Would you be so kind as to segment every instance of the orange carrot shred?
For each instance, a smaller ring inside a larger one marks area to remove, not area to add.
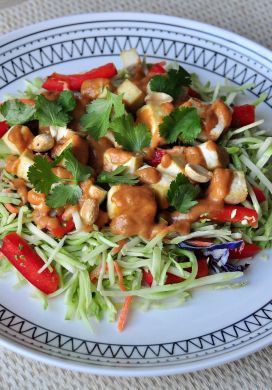
[[[119,265],[116,261],[112,262],[114,263],[114,268],[116,273],[118,277],[118,283],[120,290],[124,291],[126,290],[124,284],[123,275]]]
[[[99,275],[101,271],[101,265],[98,265],[95,269],[90,272],[90,277],[91,281],[93,281],[97,279],[98,279]],[[108,266],[106,263],[105,269],[106,273],[108,270]]]
[[[117,326],[119,332],[123,331],[127,322],[129,311],[133,298],[133,296],[128,296],[127,298],[126,296],[124,303],[122,307],[118,321],[118,325]]]
[[[6,203],[5,206],[7,210],[11,213],[13,213],[18,214],[19,212],[18,208],[9,203]]]
[[[29,104],[33,106],[35,105],[35,100],[31,99],[27,99],[21,98],[22,99],[17,99],[18,101],[23,103],[25,104]]]
[[[120,252],[121,248],[122,249],[126,242],[126,239],[125,239],[118,241],[118,245],[119,243],[118,247],[114,247],[111,252],[112,254],[116,254]]]

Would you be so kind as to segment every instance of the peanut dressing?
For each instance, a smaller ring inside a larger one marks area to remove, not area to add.
[[[124,184],[122,184],[116,192],[112,196],[112,201],[115,205],[118,211],[118,216],[112,219],[110,226],[112,233],[130,236],[137,235],[149,238],[155,225],[154,220],[157,210],[157,204],[152,189],[145,187],[135,187]]]
[[[147,168],[138,169],[135,173],[139,178],[140,182],[146,184],[154,184],[160,181],[161,175],[159,171],[153,167],[145,167]]]
[[[14,125],[10,130],[8,136],[9,141],[15,145],[20,152],[22,152],[30,146],[34,138],[34,137],[29,128],[25,126],[19,125]]]

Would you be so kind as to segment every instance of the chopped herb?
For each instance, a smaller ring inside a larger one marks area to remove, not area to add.
[[[201,132],[201,128],[200,119],[198,114],[196,108],[190,107],[179,107],[174,110],[170,115],[164,117],[163,122],[160,126],[160,132],[161,136],[165,138],[168,143],[172,143],[176,142],[178,138],[185,143],[190,143],[194,141]]]
[[[121,116],[125,113],[125,108],[122,102],[122,95],[118,95],[108,92],[106,98],[102,99],[97,99],[90,103],[87,107],[87,113],[81,117],[81,121],[80,122],[84,130],[88,132],[95,140],[97,140],[102,137],[106,134],[110,126],[110,121]]]
[[[170,69],[165,76],[159,75],[155,75],[150,81],[150,90],[157,92],[163,92],[171,96],[176,100],[178,99],[182,91],[182,87],[191,85],[191,75],[183,68],[179,65],[178,69]]]
[[[126,174],[127,169],[128,168],[124,166],[120,166],[111,172],[107,172],[105,171],[101,172],[97,178],[97,182],[100,183],[106,183],[111,185],[123,183],[131,185],[133,185],[137,184],[139,180],[138,180],[137,176]]]
[[[192,207],[198,203],[196,200],[195,200],[199,192],[199,187],[192,184],[187,177],[180,173],[177,176],[175,180],[171,182],[170,187],[168,191],[168,198],[170,205],[174,207],[178,212],[184,213],[188,212]]]
[[[11,100],[4,102],[0,107],[0,114],[3,116],[10,126],[16,125],[23,124],[27,122],[32,119],[35,113],[35,108],[33,105],[24,103],[16,100]]]
[[[147,127],[143,124],[139,124],[135,125],[133,118],[131,114],[127,115],[126,114],[116,119],[111,123],[111,127],[115,134],[115,138],[118,143],[123,146],[126,150],[136,152],[140,151],[144,148],[150,146],[151,138],[151,134]]]

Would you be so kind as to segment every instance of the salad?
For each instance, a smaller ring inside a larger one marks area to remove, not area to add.
[[[54,73],[43,79],[39,78],[26,82],[26,89],[15,96],[7,96],[0,106],[0,151],[1,161],[0,204],[0,233],[1,243],[0,272],[16,271],[20,285],[30,283],[35,289],[35,295],[43,299],[46,308],[49,300],[61,295],[67,308],[65,319],[81,318],[89,327],[93,317],[99,320],[107,316],[110,321],[118,320],[118,330],[124,330],[130,310],[179,306],[187,301],[195,288],[202,286],[224,287],[245,285],[243,277],[249,264],[242,260],[253,256],[261,250],[272,246],[272,191],[271,174],[272,136],[258,127],[264,122],[255,118],[256,106],[264,101],[266,96],[262,95],[253,103],[240,105],[236,98],[254,85],[233,86],[227,80],[224,85],[202,84],[196,74],[191,74],[180,65],[163,62],[151,64],[140,58],[134,48],[120,53],[124,68],[118,71],[112,62],[84,73],[67,75]]]

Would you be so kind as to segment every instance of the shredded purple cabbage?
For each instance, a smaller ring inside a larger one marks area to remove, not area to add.
[[[250,264],[241,265],[241,264],[237,265],[233,263],[228,263],[229,255],[229,250],[240,248],[244,243],[243,239],[238,241],[228,242],[217,244],[211,244],[207,246],[199,246],[184,242],[179,243],[178,246],[179,248],[194,251],[201,251],[205,257],[209,257],[209,264],[212,270],[217,273],[220,272],[229,272],[244,271]]]

